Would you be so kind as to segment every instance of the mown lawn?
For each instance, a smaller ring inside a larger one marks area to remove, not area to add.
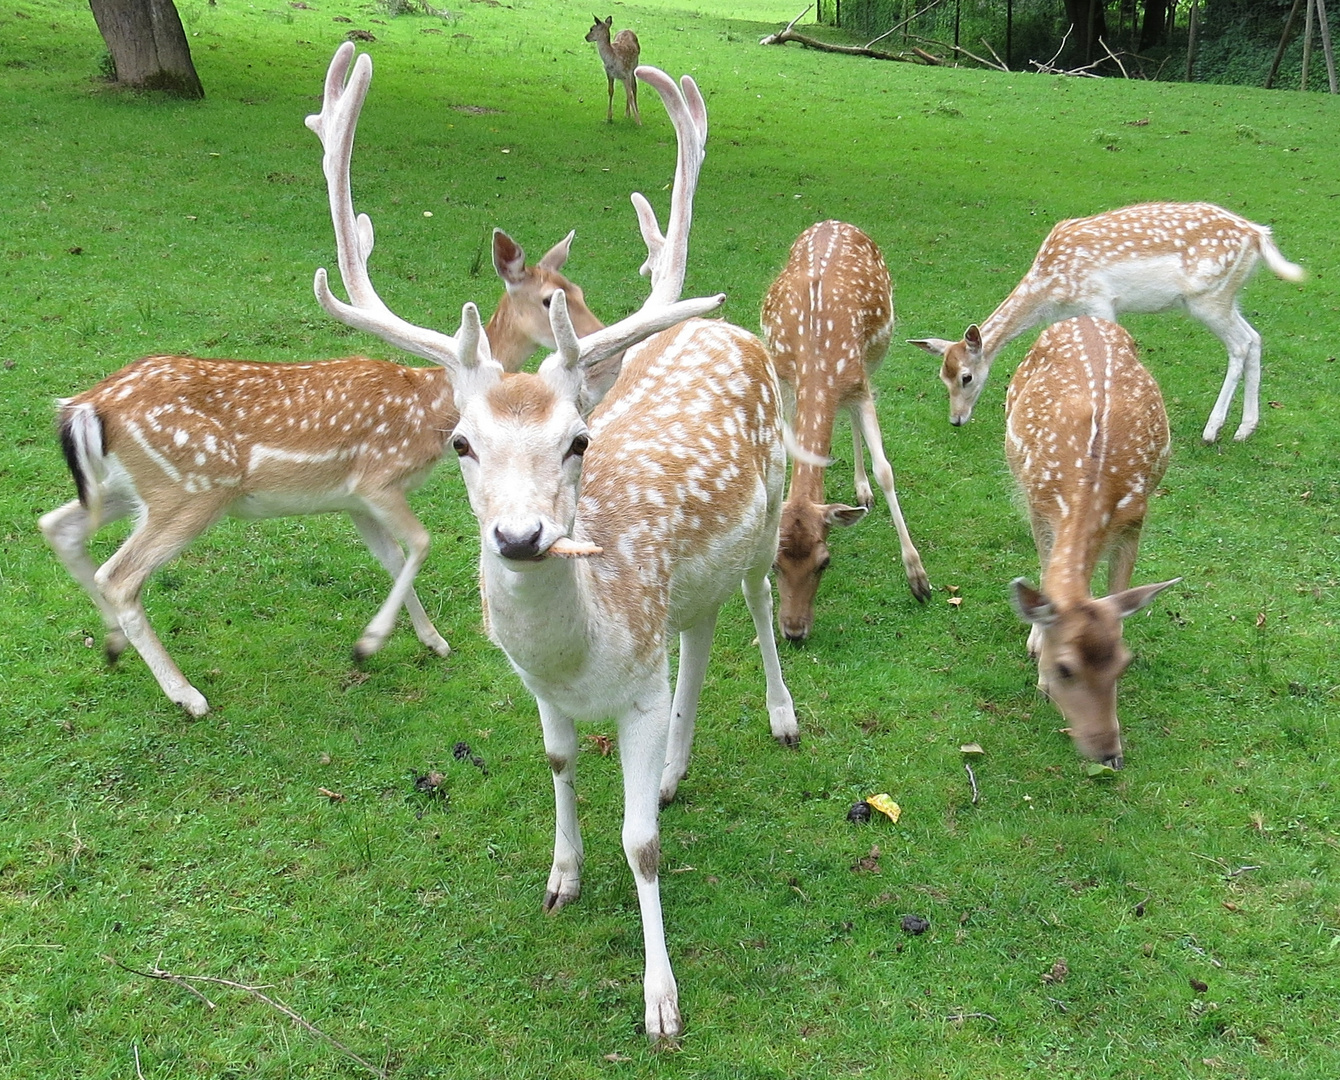
[[[686,293],[729,292],[726,318],[756,329],[759,301],[797,234],[825,216],[854,222],[881,244],[894,277],[900,329],[876,384],[904,510],[936,592],[924,608],[908,592],[883,510],[836,537],[813,638],[782,656],[803,726],[799,753],[769,739],[756,649],[743,603],[723,611],[690,774],[663,820],[665,922],[688,1030],[677,1052],[651,1052],[640,1033],[642,950],[635,897],[619,843],[620,779],[591,724],[579,767],[587,854],[582,901],[551,920],[539,912],[552,846],[552,792],[533,703],[482,632],[475,579],[476,537],[455,463],[444,463],[414,500],[436,543],[418,589],[454,654],[428,656],[405,624],[361,670],[348,651],[388,584],[344,518],[220,524],[157,577],[145,594],[154,627],[216,710],[193,721],[166,702],[137,655],[104,668],[97,614],[37,534],[36,518],[74,493],[51,428],[52,403],[150,351],[286,361],[392,350],[328,320],[310,293],[314,268],[335,262],[316,140],[306,129],[332,50],[351,28],[372,31],[376,73],[354,153],[355,203],[377,222],[373,275],[386,302],[410,320],[454,331],[462,301],[496,302],[485,242],[497,224],[537,255],[576,227],[570,274],[607,321],[640,305],[642,247],[627,192],[642,189],[664,213],[674,137],[654,94],[643,95],[644,127],[604,123],[605,79],[585,34],[591,12],[552,0],[460,3],[446,20],[341,1],[180,3],[207,98],[197,105],[114,93],[98,80],[103,48],[87,9],[54,0],[17,0],[0,14],[0,282],[0,372],[6,431],[0,462],[0,1072],[22,1078],[354,1077],[369,1071],[247,990],[201,983],[209,1001],[142,973],[156,969],[261,988],[394,1077],[1017,1077],[1330,1077],[1340,1072],[1340,826],[1336,810],[1340,516],[1335,198],[1340,195],[1340,109],[1325,95],[932,69],[756,45],[797,12],[777,4],[617,3],[601,13],[638,30],[645,61],[699,79],[712,115]],[[1175,453],[1146,528],[1136,583],[1184,577],[1126,628],[1137,658],[1121,689],[1128,766],[1115,780],[1090,781],[1035,682],[1005,585],[1038,567],[1002,458],[1004,388],[1031,335],[1003,355],[969,426],[951,429],[935,363],[901,339],[958,335],[1007,294],[1056,220],[1153,198],[1212,200],[1265,224],[1310,280],[1291,286],[1263,272],[1244,293],[1244,311],[1265,339],[1262,424],[1250,442],[1202,447],[1198,437],[1224,374],[1224,349],[1198,324],[1170,314],[1128,321],[1168,403]],[[900,822],[848,823],[849,804],[880,791],[902,804]],[[850,500],[850,442],[840,434],[829,494]],[[958,747],[980,743],[975,805]],[[907,913],[930,920],[920,937],[900,929]],[[488,769],[453,756],[463,741]],[[104,558],[126,532],[98,538]],[[440,771],[436,794],[414,781]]]

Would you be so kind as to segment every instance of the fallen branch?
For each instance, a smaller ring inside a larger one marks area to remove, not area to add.
[[[911,62],[911,58],[905,55],[878,51],[866,46],[854,46],[840,45],[822,41],[794,31],[793,27],[810,9],[808,8],[793,20],[783,30],[760,39],[759,45],[783,45],[791,41],[816,50],[846,55],[859,56],[883,60]]]
[[[963,47],[915,35],[910,35],[911,40],[919,41],[928,44],[950,51],[962,54],[977,63],[987,68],[1008,73],[1009,69],[977,55]]]
[[[814,7],[812,2],[807,8],[794,18],[780,33],[780,35],[770,35],[760,40],[760,45],[773,44],[778,43],[777,37],[790,34],[795,24],[809,12]]]
[[[987,39],[983,35],[980,39],[996,61],[1000,70],[1008,72],[1010,70],[1007,64],[1003,61]]]
[[[1112,51],[1100,35],[1098,39],[1099,43],[1107,53],[1110,58],[1115,62],[1122,73],[1123,77],[1129,80],[1130,76],[1125,67],[1122,63],[1119,55],[1112,52]]]
[[[170,982],[187,990],[204,1002],[212,1010],[216,1005],[191,984],[196,982],[218,985],[244,992],[263,1002],[326,1042],[382,1080],[387,1080],[388,1073],[360,1056],[331,1036],[322,1031],[284,1003],[263,993],[261,988],[217,977],[178,974],[159,968],[156,963],[150,971],[142,971],[128,966],[110,957],[104,959],[133,974],[152,979]]]

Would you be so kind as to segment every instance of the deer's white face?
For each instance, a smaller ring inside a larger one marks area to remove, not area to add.
[[[500,557],[516,568],[543,559],[556,540],[569,535],[575,519],[582,458],[588,444],[587,425],[573,403],[555,390],[540,375],[518,374],[500,379],[485,391],[462,402],[461,418],[452,436],[452,445],[459,457],[471,506],[479,524],[484,554]]]

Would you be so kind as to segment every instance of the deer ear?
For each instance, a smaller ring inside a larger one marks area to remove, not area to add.
[[[866,516],[868,508],[861,506],[853,506],[842,504],[829,504],[823,507],[823,514],[825,522],[831,527],[848,527],[854,525]]]
[[[492,252],[495,271],[504,282],[510,285],[519,284],[523,278],[525,266],[525,252],[509,235],[499,228],[495,228],[493,232]]]
[[[567,261],[571,244],[575,236],[575,230],[571,230],[564,239],[550,249],[539,261],[538,266],[544,269],[559,272]]]
[[[607,17],[604,21],[605,26],[608,28],[612,26],[612,15]]]
[[[1170,586],[1183,580],[1179,577],[1164,582],[1131,588],[1104,598],[1101,602],[1111,606],[1119,618],[1124,619],[1142,609],[1152,602],[1158,593]]]
[[[963,339],[971,357],[975,359],[981,356],[983,344],[980,329],[976,324],[972,324],[967,328]]]
[[[1034,625],[1047,626],[1055,620],[1055,608],[1046,595],[1031,585],[1024,578],[1016,578],[1011,584],[1011,600],[1016,612],[1023,621]]]
[[[948,348],[955,343],[944,339],[929,338],[927,339],[908,339],[907,343],[915,346],[932,355],[943,357]]]

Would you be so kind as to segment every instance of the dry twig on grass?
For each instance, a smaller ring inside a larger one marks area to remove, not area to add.
[[[210,976],[177,974],[160,968],[157,961],[151,970],[144,971],[133,968],[109,956],[104,959],[133,974],[152,979],[170,982],[185,989],[198,998],[211,1010],[216,1008],[216,1004],[194,987],[192,983],[207,983],[241,991],[248,994],[286,1016],[298,1025],[329,1044],[382,1080],[388,1080],[387,1071],[374,1065],[331,1036],[325,1033],[283,1002],[264,993],[261,987],[252,986],[231,980]],[[138,1047],[136,1047],[136,1063],[138,1072]]]

